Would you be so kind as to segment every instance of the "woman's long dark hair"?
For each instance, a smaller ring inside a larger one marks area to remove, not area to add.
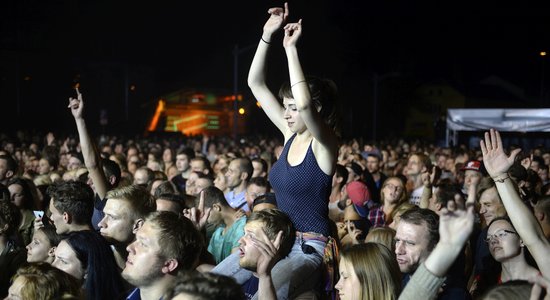
[[[125,283],[121,276],[112,251],[110,247],[103,237],[94,231],[78,231],[69,233],[64,240],[69,244],[76,254],[87,274],[84,284],[86,299],[92,300],[111,299],[119,299],[125,291]]]

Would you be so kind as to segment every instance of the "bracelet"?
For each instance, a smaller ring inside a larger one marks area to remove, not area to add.
[[[304,79],[304,80],[299,81],[291,85],[291,89],[296,85],[301,83],[305,83],[303,82],[307,83],[307,80]]]
[[[506,176],[501,178],[492,178],[495,183],[503,183],[508,179],[510,179],[510,177],[507,173]]]
[[[261,42],[262,41],[267,44],[269,45],[272,43],[270,42],[269,42],[263,39],[263,35],[261,38]]]

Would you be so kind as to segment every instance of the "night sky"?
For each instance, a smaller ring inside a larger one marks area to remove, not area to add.
[[[281,1],[161,1],[8,0],[0,4],[1,23],[0,40],[0,97],[3,108],[1,126],[6,131],[22,128],[70,129],[73,123],[65,104],[75,82],[79,82],[89,105],[88,112],[90,123],[98,123],[99,109],[108,109],[110,125],[141,132],[155,100],[160,96],[184,88],[233,90],[233,50],[235,46],[249,49],[239,55],[239,89],[245,96],[245,101],[253,101],[246,85],[246,77],[255,45],[259,40],[269,7],[283,5]],[[410,87],[425,82],[444,81],[458,88],[470,86],[491,75],[497,76],[523,89],[530,100],[522,106],[540,107],[540,100],[543,59],[538,55],[541,50],[550,50],[550,17],[547,8],[522,6],[504,7],[500,2],[447,4],[442,1],[422,4],[385,1],[308,1],[289,1],[292,21],[303,18],[304,35],[299,47],[304,70],[309,74],[333,78],[337,84],[347,110],[364,111],[369,116],[373,74],[401,73]],[[269,82],[275,90],[288,77],[282,43],[274,43],[270,59]],[[135,90],[128,92],[130,118],[126,121],[124,101],[128,85],[135,85]],[[548,80],[542,82],[545,95],[550,72],[546,72]],[[382,111],[381,118],[389,113]],[[355,127],[351,120],[348,126]]]

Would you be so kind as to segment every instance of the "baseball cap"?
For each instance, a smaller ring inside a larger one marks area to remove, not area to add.
[[[346,185],[346,190],[349,198],[352,200],[353,204],[360,206],[364,206],[370,199],[370,193],[367,187],[363,182],[359,181],[352,181]]]
[[[461,171],[463,171],[470,170],[479,172],[483,174],[484,175],[486,174],[486,170],[482,161],[476,160],[471,160],[467,162],[466,162],[462,168],[461,167]]]

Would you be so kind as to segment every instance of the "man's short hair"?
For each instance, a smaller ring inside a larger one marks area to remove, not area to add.
[[[150,213],[156,210],[156,204],[153,200],[150,194],[145,187],[138,185],[133,184],[128,186],[121,187],[107,192],[106,197],[108,199],[114,199],[121,200],[125,201],[130,204],[131,211],[129,213],[136,219],[140,218],[144,218]]]
[[[258,157],[255,158],[251,161],[253,162],[257,162],[261,164],[262,166],[262,171],[267,173],[268,169],[268,164],[266,160]]]
[[[119,165],[115,162],[109,159],[102,158],[101,163],[102,161],[102,167],[106,177],[110,184],[109,178],[112,176],[116,179],[114,183],[112,183],[111,187],[117,187],[119,182],[120,182],[121,176],[121,170]]]
[[[423,226],[425,224],[429,238],[428,249],[430,251],[432,251],[438,242],[440,237],[439,236],[439,217],[436,213],[429,209],[414,208],[404,212],[401,216],[400,222],[405,222],[411,224]]]
[[[488,177],[482,177],[478,185],[476,195],[477,202],[479,202],[481,195],[486,191],[494,187],[496,187],[494,182],[492,178]],[[501,201],[500,199],[500,195],[499,197],[499,201]]]
[[[170,194],[177,194],[178,192],[177,188],[174,183],[168,180],[165,180],[160,183],[157,187],[154,192],[154,197],[158,199],[161,195]]]
[[[175,213],[167,211],[152,212],[146,219],[145,222],[150,224],[152,228],[158,230],[158,241],[161,251],[161,256],[165,259],[177,259],[178,265],[176,272],[193,270],[196,266],[200,255],[204,248],[204,241],[200,233],[189,219]]]
[[[219,204],[224,207],[230,207],[224,195],[223,191],[222,191],[218,188],[214,186],[210,186],[203,189],[204,195],[204,206],[207,207],[211,207],[215,204]],[[197,197],[196,201],[198,202],[199,201],[199,197]]]
[[[66,182],[62,182],[51,185],[48,189],[47,193],[51,196],[54,207],[62,213],[68,213],[71,217],[74,223],[82,225],[87,224],[91,222],[93,212],[94,192],[87,184],[79,181],[70,181]]]
[[[158,200],[163,200],[168,201],[176,205],[176,208],[175,208],[178,212],[182,212],[184,208],[184,198],[180,195],[175,194],[171,193],[164,193],[166,194],[162,194],[155,198]]]
[[[142,171],[146,172],[147,178],[147,184],[155,179],[155,175],[153,171],[149,168],[144,166],[137,169],[136,172],[141,170]]]
[[[42,154],[42,159],[45,159],[48,163],[53,169],[54,171],[57,170],[59,164],[59,160],[56,152],[51,152],[56,150],[54,148],[53,151],[51,147],[46,147],[48,148],[45,148]]]
[[[268,192],[270,188],[269,182],[265,177],[261,177],[257,176],[258,177],[253,177],[248,181],[247,186],[249,186],[253,184],[259,187],[267,188],[266,189]]]
[[[205,157],[203,156],[195,156],[194,158],[189,161],[202,161],[205,169],[209,171],[207,172],[204,173],[209,173],[209,174],[213,172],[212,170],[210,161]]]
[[[253,171],[253,167],[252,163],[250,159],[246,157],[240,157],[242,158],[238,158],[234,159],[237,160],[239,164],[239,169],[242,173],[243,172],[247,173],[247,177],[245,180],[247,183],[252,177]]]
[[[275,240],[280,230],[283,232],[279,250],[279,254],[283,257],[287,256],[290,252],[295,240],[295,230],[291,220],[290,219],[287,214],[278,209],[267,209],[254,212],[248,217],[247,223],[254,221],[262,222],[264,224],[263,229],[267,237],[271,240]]]
[[[179,149],[177,152],[176,156],[181,155],[186,155],[189,161],[191,161],[194,157],[195,159],[195,153],[192,149],[185,147],[187,148]]]
[[[276,197],[274,193],[267,193],[260,195],[256,198],[253,201],[253,207],[260,204],[271,204],[275,206],[277,206],[277,204]]]
[[[246,299],[240,284],[238,284],[233,277],[211,273],[202,273],[195,271],[191,272],[188,272],[179,277],[173,286],[165,294],[161,299],[174,299],[177,295],[182,294],[188,295],[197,300],[219,299],[232,300],[242,300]]]
[[[10,155],[0,155],[0,159],[2,159],[6,161],[6,167],[7,171],[12,171],[14,176],[17,174],[18,166],[18,165],[15,159]]]

